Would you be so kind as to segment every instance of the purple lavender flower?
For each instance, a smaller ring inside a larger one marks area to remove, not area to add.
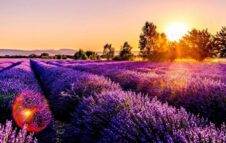
[[[13,129],[12,124],[12,122],[7,120],[5,125],[0,124],[0,142],[3,143],[36,143],[38,142],[37,139],[33,138],[33,133],[28,134],[26,131],[27,130],[21,130],[17,131],[17,129]]]
[[[157,96],[160,101],[166,102],[177,107],[181,106],[192,113],[199,114],[204,117],[215,123],[219,126],[226,121],[226,93],[226,78],[225,73],[226,69],[226,65],[209,64],[205,64],[199,63],[200,64],[188,63],[158,63],[136,62],[100,62],[102,63],[94,62],[79,63],[74,62],[69,64],[62,62],[57,64],[55,63],[51,63],[63,67],[72,68],[76,70],[84,71],[89,72],[100,75],[103,75],[109,78],[113,81],[119,83],[123,89],[127,90],[131,90],[135,92],[140,93],[139,92],[147,94],[151,97]]]
[[[180,108],[170,107],[167,103],[163,104],[155,98],[151,99],[150,97],[135,93],[123,91],[120,87],[116,88],[109,88],[111,84],[117,85],[109,81],[107,86],[103,86],[106,80],[103,76],[95,76],[86,72],[80,72],[55,65],[65,63],[56,61],[53,65],[45,64],[46,61],[42,62],[32,61],[33,68],[39,76],[44,86],[49,93],[49,99],[51,99],[53,108],[65,111],[68,111],[66,106],[74,107],[69,113],[75,110],[72,115],[72,123],[67,126],[64,135],[64,142],[226,142],[226,132],[224,123],[221,128],[216,128],[214,124],[210,123],[205,119],[190,113],[179,106],[184,106],[187,110],[191,106],[189,94],[193,94],[192,99],[197,99],[197,102],[203,106],[194,106],[198,112],[200,111],[201,115],[208,117],[205,110],[210,111],[207,101],[205,97],[204,93],[211,93],[208,97],[217,97],[207,90],[211,87],[210,92],[213,88],[220,89],[219,93],[223,93],[221,90],[224,89],[224,83],[208,76],[206,83],[202,82],[203,77],[197,77],[196,69],[193,74],[188,74],[189,78],[185,78],[181,75],[190,73],[181,69],[184,68],[175,69],[165,64],[156,64],[162,66],[158,69],[151,66],[149,67],[155,71],[150,73],[138,72],[131,66],[125,66],[129,63],[122,63],[123,67],[118,63],[88,63],[68,63],[67,67],[76,64],[75,69],[86,71],[105,76],[120,84],[125,89],[147,93],[152,96],[156,96],[163,101],[167,101]],[[64,100],[68,97],[75,97],[67,100]],[[104,70],[105,66],[110,69]],[[225,97],[220,94],[219,98]],[[185,65],[189,68],[192,65]],[[201,84],[201,88],[196,87]],[[210,103],[215,100],[210,99]],[[56,110],[53,114],[58,114]],[[203,94],[200,90],[205,91]],[[221,104],[222,108],[225,105]],[[119,70],[121,68],[123,72]],[[214,112],[218,111],[214,109]]]
[[[209,124],[207,121],[186,112],[183,108],[179,109],[174,108],[166,104],[161,103],[155,99],[151,100],[147,97],[140,95],[136,95],[135,93],[119,91],[113,92],[105,92],[95,96],[91,96],[83,100],[73,114],[74,119],[72,123],[68,128],[68,132],[64,134],[69,134],[73,138],[66,139],[71,141],[90,142],[190,142],[226,142],[226,132],[224,124],[221,129],[217,129],[214,124]],[[68,137],[69,135],[64,135]]]
[[[120,89],[119,85],[113,83],[109,80],[102,76],[99,76],[87,73],[64,68],[59,68],[55,66],[51,66],[46,64],[34,62],[33,60],[32,65],[33,63],[33,68],[39,75],[42,82],[46,90],[49,94],[48,98],[52,107],[55,116],[61,120],[67,120],[68,116],[70,116],[70,114],[75,108],[77,104],[80,100],[80,98],[93,95],[98,94],[105,91],[112,91]]]
[[[12,114],[12,108],[13,102],[16,98],[19,95],[25,92],[26,91],[31,91],[31,92],[39,95],[43,98],[45,97],[44,96],[36,78],[30,66],[30,64],[29,60],[18,60],[10,59],[7,61],[14,65],[8,68],[3,70],[0,74],[0,120],[3,121],[7,120],[11,120],[13,119]],[[47,126],[47,131],[51,132],[47,138],[41,140],[41,141],[46,140],[52,137],[52,135],[51,135],[53,131],[52,125]],[[39,139],[44,137],[42,133],[43,132],[35,134],[37,135]],[[46,115],[42,113],[42,117],[46,117],[45,119],[47,123],[49,119],[48,117],[50,116],[44,116]],[[5,62],[5,60],[0,60],[0,63]],[[23,62],[19,64],[14,64],[18,62]],[[50,113],[49,110],[48,112],[44,112],[46,113]],[[40,110],[40,112],[42,111],[46,111],[44,110]],[[40,117],[36,119],[40,119]],[[45,114],[48,115],[50,114]]]

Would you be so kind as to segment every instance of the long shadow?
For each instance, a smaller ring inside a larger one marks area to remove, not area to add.
[[[21,64],[23,62],[21,61],[19,62],[17,62],[1,70],[0,71],[1,72],[6,71],[4,70],[8,70],[16,66]]]
[[[38,83],[46,98],[47,100],[49,96],[48,97],[49,93],[47,89],[46,91],[46,88],[42,85],[44,85],[37,71],[36,71],[32,60],[30,60],[30,65],[36,79],[37,79]],[[50,107],[51,109],[51,104]]]
[[[48,125],[46,129],[41,132],[43,133],[39,133],[41,134],[36,137],[43,142],[53,143],[58,142],[62,142],[61,139],[61,135],[58,134],[59,130],[63,130],[60,128],[64,128],[64,123],[61,122],[55,119],[54,114],[53,115],[53,125],[55,129],[51,128],[49,124],[49,127]],[[44,95],[48,101],[49,103],[49,101],[48,97],[49,93],[45,88],[43,85],[44,85],[41,79],[40,78],[39,74],[37,73],[34,67],[34,63],[33,65],[32,60],[30,60],[30,66],[35,77]],[[51,132],[56,132],[51,136],[55,136],[54,139],[53,139],[46,141],[45,138],[48,138],[48,134]],[[49,106],[52,111],[52,107],[50,103]],[[60,127],[61,126],[63,127]],[[42,137],[43,136],[45,137]],[[43,138],[40,138],[41,137]]]

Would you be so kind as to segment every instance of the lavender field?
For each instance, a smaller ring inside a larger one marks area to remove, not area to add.
[[[141,142],[162,143],[226,143],[226,64],[179,62],[170,63],[164,62],[160,63],[148,62],[108,61],[58,60],[0,59],[0,143],[34,143],[38,142],[43,143],[118,143],[137,143]]]

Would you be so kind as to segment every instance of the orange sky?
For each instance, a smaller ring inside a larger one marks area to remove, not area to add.
[[[119,49],[123,42],[127,41],[137,50],[140,32],[145,21],[152,21],[157,25],[160,32],[164,32],[168,25],[173,22],[182,22],[188,24],[190,28],[195,27],[200,29],[204,28],[208,28],[210,32],[214,33],[223,26],[226,26],[226,16],[225,14],[226,0],[143,0],[92,0],[89,1],[79,0],[0,0],[0,49],[20,49],[24,50],[43,49],[58,49],[65,48],[90,50],[101,51],[104,44],[108,42],[112,44],[117,49]]]

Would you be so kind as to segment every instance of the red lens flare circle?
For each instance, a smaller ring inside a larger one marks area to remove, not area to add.
[[[47,101],[44,97],[43,95],[30,91],[26,91],[16,97],[13,104],[13,117],[18,126],[25,129],[26,131],[35,132],[39,132],[46,128],[46,127],[49,123],[51,120],[51,114]]]

